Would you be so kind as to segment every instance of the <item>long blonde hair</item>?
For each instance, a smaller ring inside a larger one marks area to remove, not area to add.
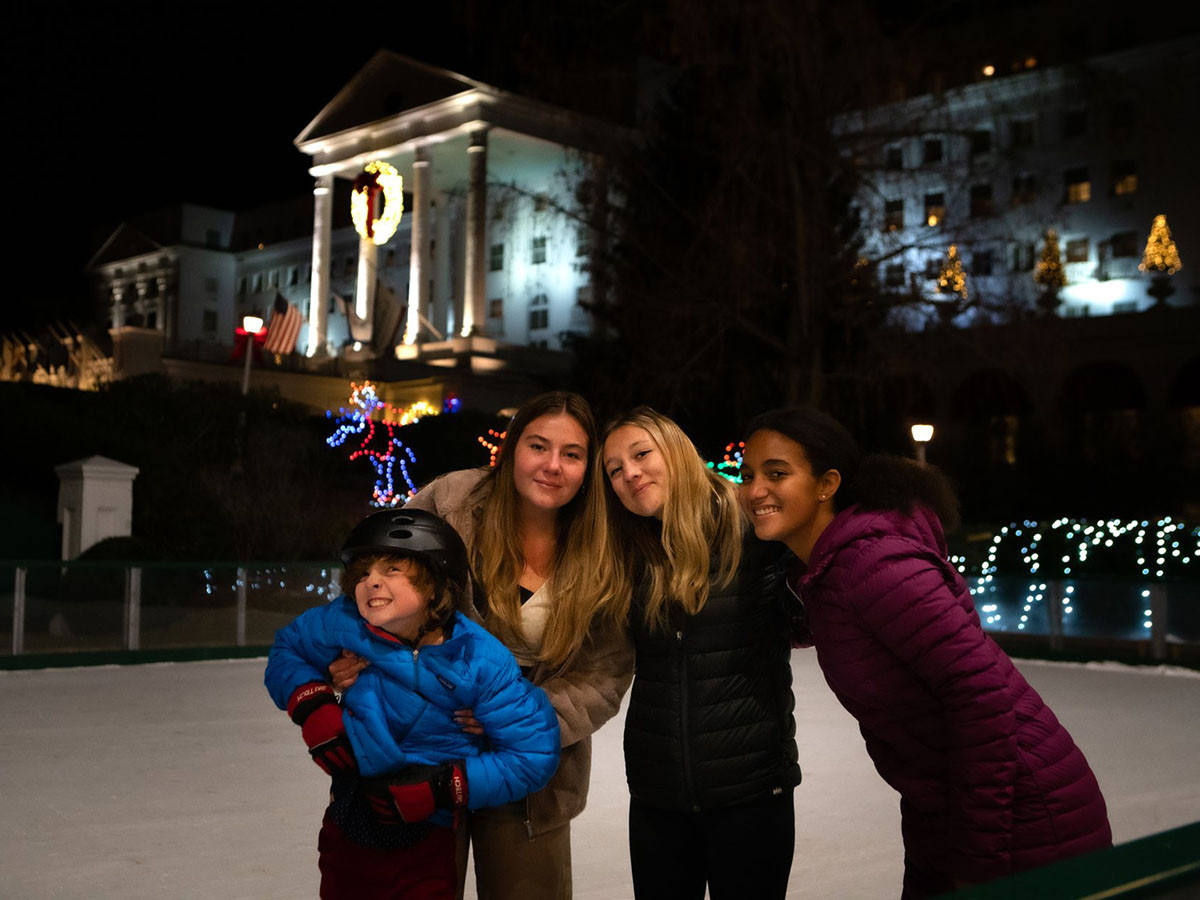
[[[548,580],[553,599],[537,657],[554,667],[566,663],[586,639],[595,621],[604,628],[618,625],[618,614],[612,609],[620,571],[605,517],[601,469],[594,461],[593,449],[597,446],[597,429],[589,405],[580,395],[567,392],[551,392],[536,397],[520,408],[510,423],[495,464],[476,489],[474,540],[469,548],[476,573],[488,595],[487,628],[509,647],[529,652],[521,627],[519,582],[525,567],[518,516],[519,500],[513,475],[514,454],[522,435],[531,422],[544,415],[567,414],[580,425],[588,439],[587,470],[578,493],[556,513],[556,552]]]
[[[643,596],[645,621],[653,629],[666,629],[673,608],[691,616],[704,608],[711,586],[724,587],[734,580],[741,558],[744,522],[733,485],[709,470],[690,440],[674,421],[643,405],[607,423],[596,459],[602,458],[604,441],[617,429],[628,425],[645,430],[662,454],[668,477],[660,534],[656,519],[636,515],[624,507],[605,477],[608,515],[617,546],[624,555],[623,576],[626,580],[619,595],[623,604],[622,617],[627,615],[632,592],[629,585],[636,579]],[[716,572],[711,569],[715,557]]]

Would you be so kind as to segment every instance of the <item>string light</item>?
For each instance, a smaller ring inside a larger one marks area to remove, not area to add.
[[[393,236],[401,221],[403,210],[403,179],[394,167],[384,161],[374,161],[369,163],[356,179],[351,199],[351,217],[357,232],[363,239],[372,241],[375,245],[383,245]],[[381,212],[378,206],[381,198],[383,205]]]
[[[372,494],[372,504],[379,507],[397,506],[416,493],[416,487],[409,474],[409,464],[417,462],[415,454],[397,435],[398,430],[425,417],[438,415],[441,411],[426,401],[418,401],[406,407],[395,407],[383,401],[372,382],[366,381],[359,385],[351,382],[350,408],[341,408],[335,422],[336,429],[325,441],[331,447],[340,447],[353,437],[360,438],[347,458],[352,461],[365,457],[377,473]],[[377,432],[376,416],[386,438],[382,451],[373,446]],[[397,469],[408,490],[396,491]],[[327,410],[326,417],[333,418],[332,411]]]
[[[1147,520],[1097,520],[1058,518],[1046,525],[1030,520],[1011,523],[992,536],[977,572],[970,572],[966,558],[954,556],[950,560],[967,579],[984,626],[996,630],[1006,627],[999,603],[997,576],[1037,576],[1060,581],[1062,592],[1060,601],[1063,621],[1077,614],[1081,600],[1071,579],[1090,571],[1110,574],[1123,565],[1132,567],[1132,575],[1154,580],[1183,576],[1193,559],[1200,555],[1200,526],[1190,526],[1167,515],[1152,523]],[[1031,627],[1042,606],[1051,598],[1047,581],[1027,580],[1014,627],[1021,632]],[[1142,630],[1151,629],[1153,621],[1148,600],[1152,592],[1147,588],[1139,592],[1143,601]],[[1042,549],[1050,540],[1057,549],[1046,560]]]
[[[496,458],[508,431],[497,431],[493,429],[488,429],[487,435],[490,437],[478,436],[475,440],[489,451],[489,466],[494,467],[496,463]]]
[[[1034,271],[1033,278],[1035,284],[1051,290],[1057,290],[1066,285],[1066,278],[1061,259],[1061,252],[1057,234],[1055,230],[1051,229],[1046,232],[1042,253]]]
[[[718,475],[736,484],[741,484],[740,470],[743,459],[744,442],[732,442],[726,445],[722,461],[718,463],[706,462],[707,468],[715,470]]]

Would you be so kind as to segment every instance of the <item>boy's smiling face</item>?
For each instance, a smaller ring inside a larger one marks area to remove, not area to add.
[[[432,597],[432,587],[420,588],[415,584],[426,581],[421,577],[425,573],[409,559],[384,558],[373,562],[366,574],[356,584],[354,594],[358,610],[364,620],[399,637],[414,640],[426,619],[429,602]]]

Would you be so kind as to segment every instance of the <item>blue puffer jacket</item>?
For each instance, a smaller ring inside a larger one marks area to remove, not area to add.
[[[560,740],[557,717],[544,692],[523,678],[510,652],[481,626],[456,613],[445,642],[414,649],[367,625],[350,598],[340,597],[329,604],[308,610],[275,635],[264,679],[273,701],[283,710],[298,686],[328,679],[327,666],[346,648],[371,662],[342,697],[346,729],[363,776],[382,775],[413,764],[433,764],[460,758],[465,760],[469,809],[507,804],[545,786],[557,768]],[[453,710],[470,708],[485,730],[483,738],[465,733],[452,719]]]

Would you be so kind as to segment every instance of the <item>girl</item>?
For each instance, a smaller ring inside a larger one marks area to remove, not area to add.
[[[342,548],[344,597],[306,612],[276,635],[264,680],[274,700],[298,725],[316,763],[333,778],[330,801],[318,840],[322,898],[453,898],[456,890],[455,842],[451,826],[456,811],[510,801],[544,785],[555,771],[559,741],[556,718],[544,694],[522,677],[511,655],[496,639],[456,610],[469,578],[465,548],[455,531],[436,516],[422,511],[388,510],[369,515],[351,533]],[[373,664],[338,703],[322,669],[340,648],[350,648]],[[461,731],[453,714],[465,700],[493,739],[487,743]]]
[[[636,675],[626,719],[625,756],[630,795],[629,838],[635,896],[647,900],[702,900],[707,885],[710,898],[783,898],[794,852],[793,787],[800,782],[792,714],[789,623],[780,600],[781,573],[769,563],[769,549],[745,535],[733,485],[709,471],[688,439],[674,422],[643,406],[608,424],[601,457],[611,491],[611,520],[633,585],[628,617],[636,646]]]
[[[1112,844],[1104,799],[1082,752],[1001,649],[983,632],[966,584],[948,560],[942,524],[956,520],[955,501],[942,477],[926,466],[893,457],[860,457],[852,438],[838,422],[814,410],[798,408],[767,412],[752,421],[742,468],[741,498],[760,539],[783,542],[795,556],[790,582],[803,602],[822,671],[844,707],[857,719],[879,775],[900,793],[905,862],[903,898],[927,897]]]
[[[585,808],[591,767],[591,734],[615,714],[632,678],[633,650],[619,617],[624,612],[614,598],[621,583],[605,520],[601,471],[591,462],[597,441],[594,420],[586,401],[574,393],[551,392],[529,401],[514,415],[493,468],[452,472],[424,487],[405,508],[427,509],[445,518],[463,538],[484,590],[473,597],[473,605],[489,630],[511,650],[532,682],[545,690],[558,716],[562,743],[559,767],[547,788],[505,806],[474,811],[468,822],[480,900],[569,900],[572,891],[570,821]],[[359,664],[349,658],[330,668],[338,688],[345,684]],[[460,723],[475,734],[482,731],[469,710],[463,710]],[[466,844],[460,849],[460,870],[465,870]]]

